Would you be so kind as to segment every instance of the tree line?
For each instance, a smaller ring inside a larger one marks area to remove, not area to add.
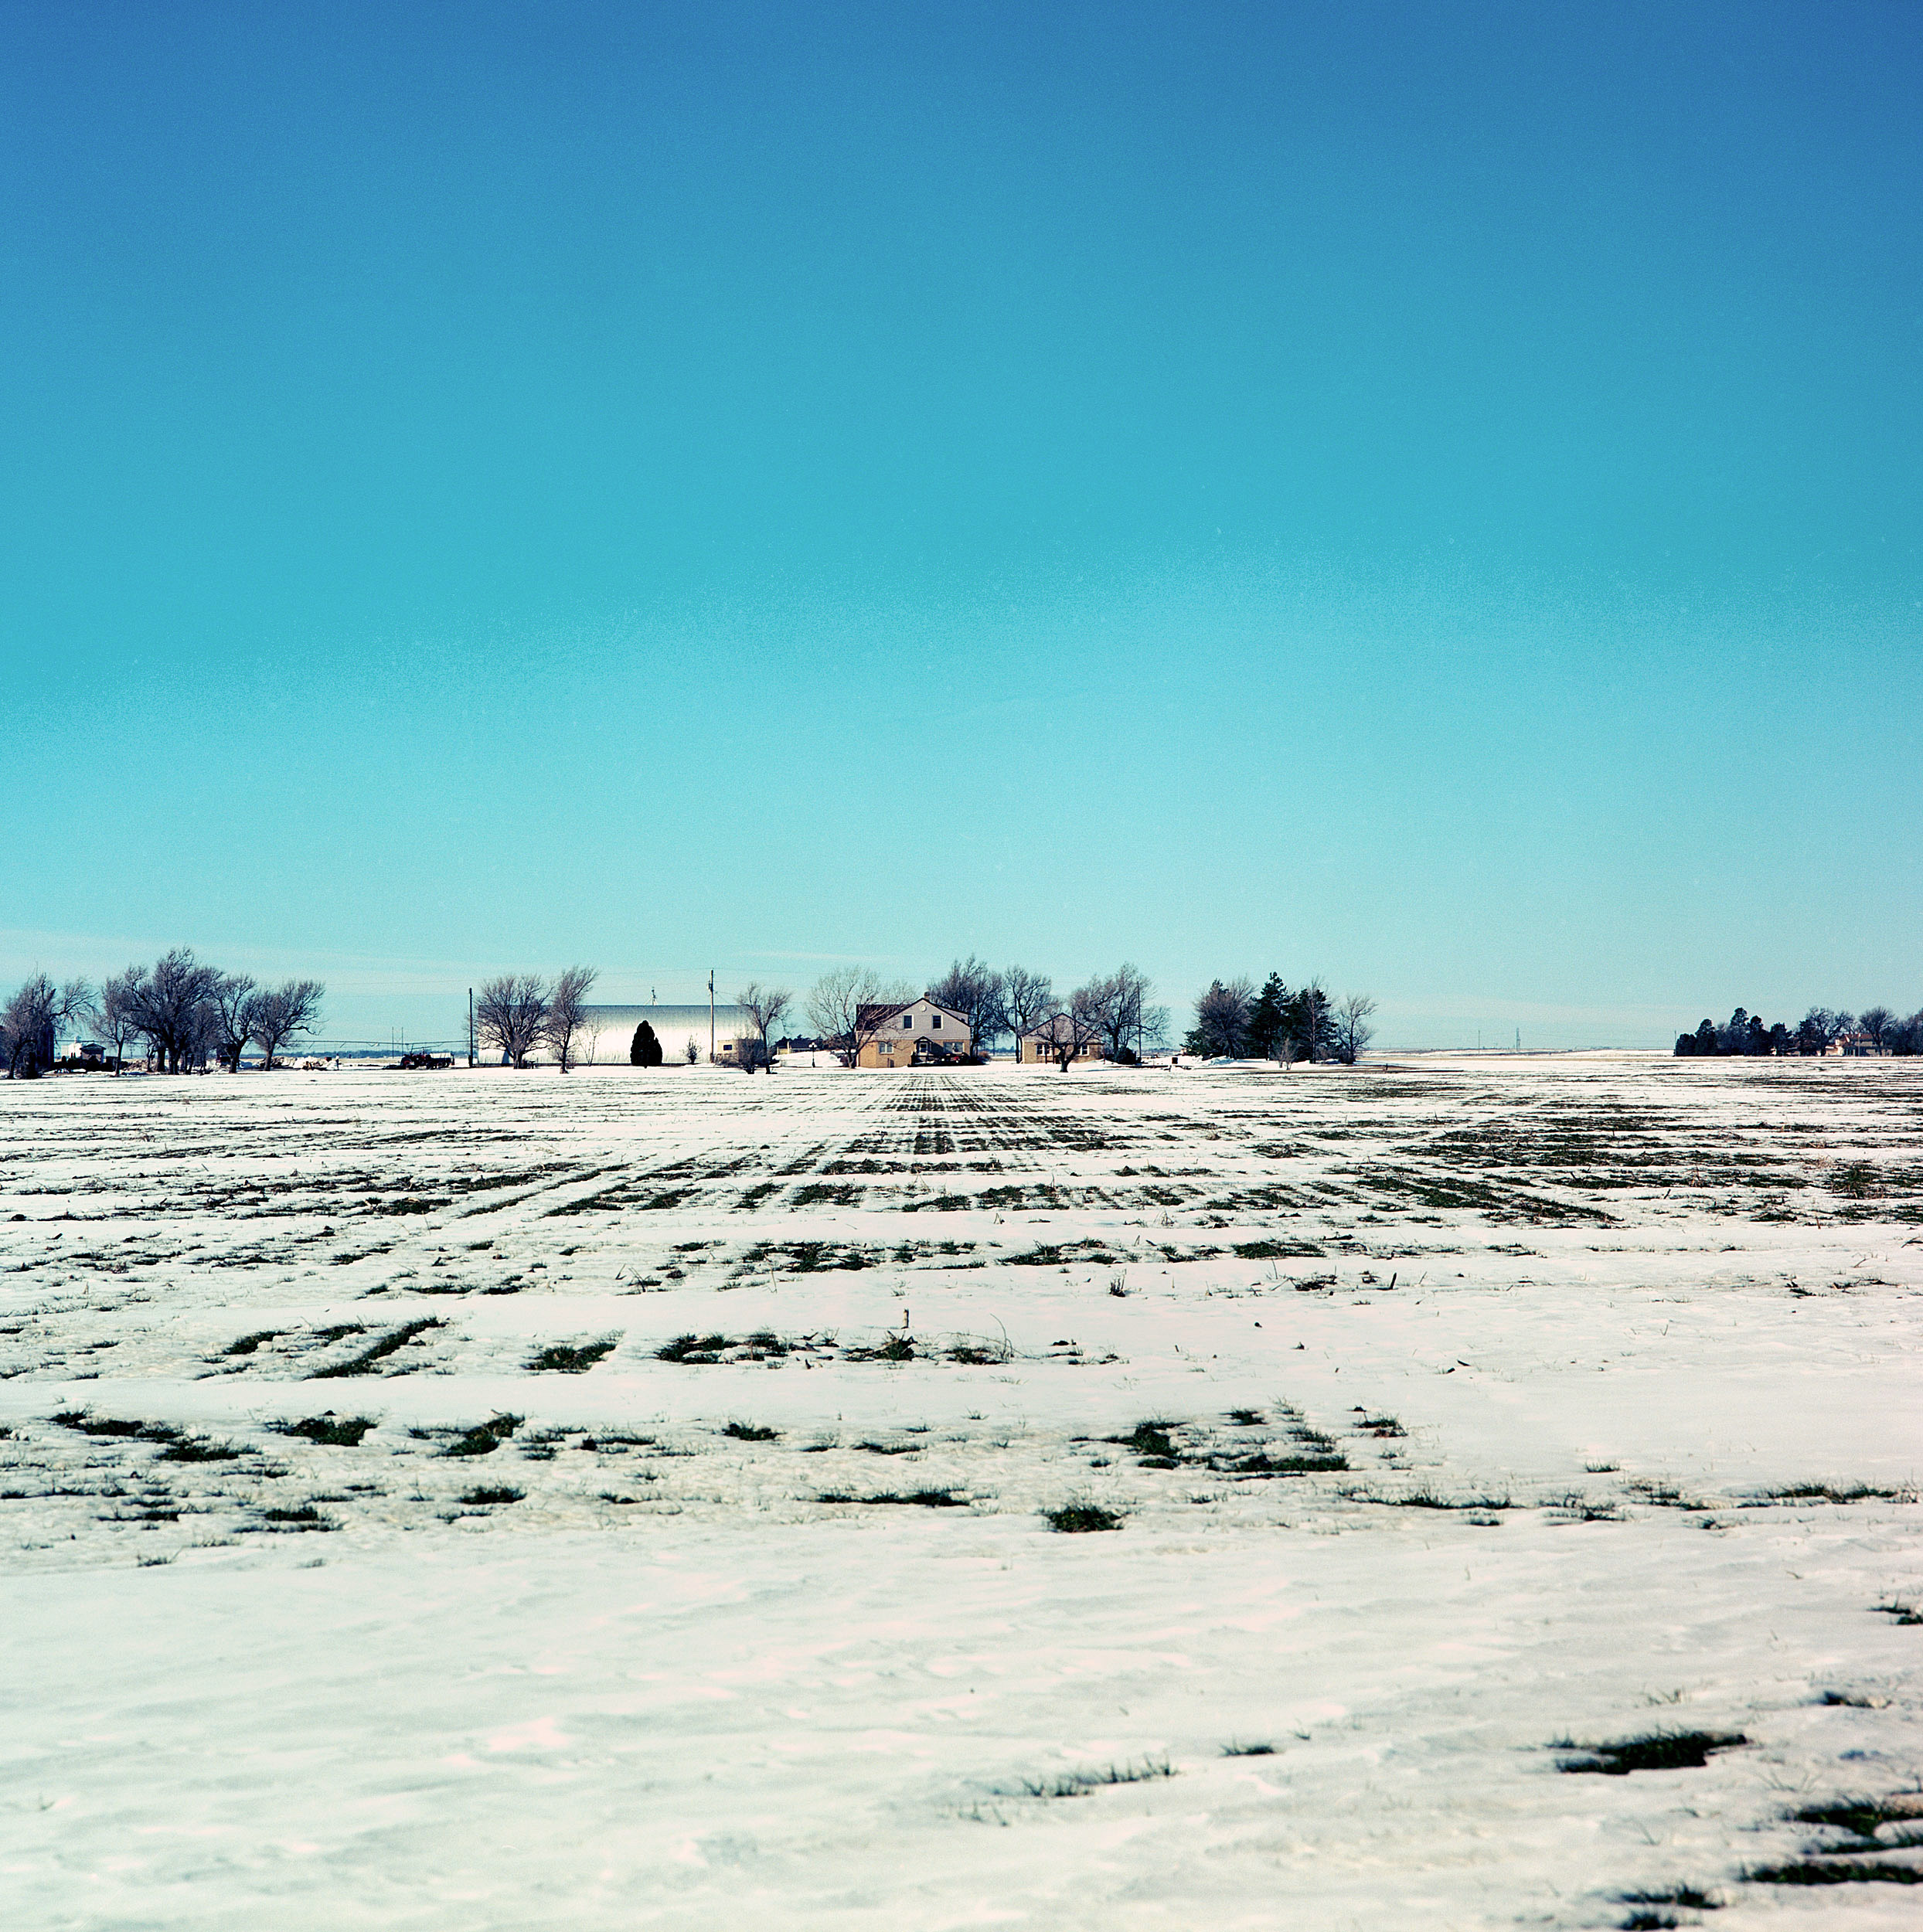
[[[0,1010],[0,1048],[10,1078],[36,1078],[53,1066],[60,1036],[79,1027],[96,1036],[107,1063],[117,1073],[135,1043],[144,1043],[145,1064],[158,1073],[179,1073],[204,1070],[211,1060],[234,1072],[250,1045],[261,1048],[264,1067],[272,1069],[277,1053],[318,1026],[325,988],[316,981],[291,978],[274,987],[262,985],[250,975],[227,974],[197,959],[190,948],[175,948],[150,967],[131,966],[97,987],[81,978],[57,985],[44,973],[34,973]]]
[[[1812,1056],[1827,1053],[1838,1042],[1860,1037],[1874,1053],[1908,1056],[1923,1053],[1923,1009],[1902,1018],[1884,1006],[1874,1005],[1857,1015],[1816,1005],[1793,1029],[1781,1022],[1768,1025],[1739,1005],[1722,1026],[1706,1017],[1694,1032],[1679,1034],[1674,1046],[1675,1056]]]
[[[1274,1060],[1288,1066],[1302,1061],[1354,1064],[1371,1042],[1376,1002],[1367,995],[1351,995],[1336,1002],[1315,979],[1292,991],[1272,971],[1258,992],[1249,978],[1214,981],[1194,1002],[1195,1024],[1184,1039],[1183,1050],[1199,1056]]]
[[[495,1050],[516,1070],[525,1069],[529,1056],[542,1046],[553,1052],[562,1073],[568,1073],[582,1059],[584,1044],[589,1057],[592,1056],[587,998],[598,977],[597,969],[578,965],[567,968],[550,981],[532,972],[509,973],[488,980],[478,990],[475,999],[473,1020],[480,1044]]]

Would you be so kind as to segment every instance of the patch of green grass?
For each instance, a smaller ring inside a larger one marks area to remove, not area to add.
[[[800,1208],[819,1203],[853,1205],[859,1191],[852,1185],[825,1182],[809,1182],[796,1190],[789,1204],[791,1207]]]
[[[206,1463],[238,1461],[244,1452],[233,1444],[182,1436],[173,1440],[162,1450],[159,1460],[187,1463]]]
[[[730,1420],[725,1427],[723,1434],[730,1437],[746,1442],[764,1442],[778,1440],[778,1432],[774,1428]]]
[[[269,1506],[260,1512],[264,1521],[287,1530],[332,1531],[338,1526],[321,1513],[311,1502],[293,1506]]]
[[[519,1428],[524,1418],[514,1414],[502,1413],[492,1417],[488,1421],[462,1433],[441,1452],[449,1457],[475,1457],[493,1453]]]
[[[1060,1244],[1041,1244],[1030,1252],[1006,1257],[1007,1265],[1037,1266],[1064,1266],[1111,1262],[1116,1258],[1098,1241],[1087,1241]]]
[[[1625,1486],[1644,1502],[1655,1506],[1674,1508],[1684,1512],[1701,1512],[1707,1506],[1688,1497],[1673,1485],[1656,1479],[1638,1479],[1631,1481]]]
[[[131,1439],[165,1443],[178,1440],[180,1432],[168,1425],[95,1417],[87,1412],[75,1410],[56,1413],[51,1420],[56,1424],[93,1437]]]
[[[283,1331],[260,1331],[241,1336],[230,1344],[223,1352],[229,1356],[247,1356],[254,1354],[261,1345],[276,1339]]]
[[[1231,1251],[1241,1259],[1320,1258],[1324,1250],[1317,1244],[1305,1241],[1284,1241],[1265,1239],[1247,1243],[1234,1244]]]
[[[1581,1492],[1572,1491],[1567,1493],[1552,1506],[1568,1519],[1584,1522],[1618,1522],[1624,1520],[1620,1513],[1610,1502],[1592,1503]]]
[[[1649,1906],[1673,1906],[1695,1910],[1720,1910],[1721,1901],[1695,1887],[1686,1884],[1661,1890],[1639,1890],[1620,1894],[1622,1903]]]
[[[308,1379],[339,1379],[371,1373],[379,1362],[393,1355],[421,1333],[446,1325],[440,1318],[423,1318],[388,1332],[366,1349],[342,1362],[316,1370]],[[335,1331],[322,1331],[322,1340],[362,1332],[357,1325]]]
[[[923,1488],[908,1492],[882,1492],[859,1495],[845,1493],[824,1494],[817,1499],[822,1502],[858,1503],[866,1505],[890,1505],[932,1508],[968,1508],[968,1499],[955,1495],[948,1488]]]
[[[1581,1745],[1566,1739],[1554,1742],[1550,1749],[1578,1754],[1558,1759],[1557,1770],[1567,1773],[1622,1776],[1635,1771],[1703,1767],[1710,1755],[1748,1744],[1744,1734],[1665,1730],[1608,1744]]]
[[[1452,1498],[1442,1495],[1431,1488],[1426,1486],[1397,1495],[1371,1495],[1367,1500],[1388,1505],[1440,1511],[1481,1512],[1507,1510],[1513,1506],[1508,1496]]]
[[[357,1447],[368,1431],[377,1425],[374,1419],[362,1417],[336,1419],[330,1411],[326,1415],[294,1422],[279,1422],[269,1425],[280,1434],[298,1437],[321,1446]]]
[[[729,1337],[717,1333],[703,1337],[691,1332],[678,1336],[655,1350],[656,1359],[666,1362],[690,1365],[718,1363],[723,1353],[731,1345]]]
[[[1914,1605],[1898,1599],[1892,1599],[1873,1606],[1877,1611],[1891,1616],[1897,1624],[1908,1626],[1923,1625],[1923,1614]]]
[[[1831,1504],[1846,1504],[1868,1500],[1885,1500],[1913,1503],[1917,1498],[1917,1492],[1911,1488],[1887,1488],[1859,1483],[1843,1485],[1803,1484],[1763,1492],[1765,1500],[1775,1502],[1819,1502]]]
[[[1237,1408],[1229,1411],[1229,1418],[1231,1423],[1238,1427],[1257,1427],[1264,1425],[1266,1419],[1261,1412],[1250,1408]]]
[[[1871,1799],[1848,1800],[1833,1804],[1804,1807],[1789,1815],[1794,1822],[1838,1828],[1865,1842],[1874,1842],[1878,1827],[1891,1822],[1923,1826],[1923,1804],[1914,1798],[1893,1801]]]
[[[1923,1867],[1860,1859],[1816,1859],[1752,1869],[1742,1875],[1748,1883],[1784,1886],[1812,1886],[1877,1883],[1911,1886],[1923,1883]]]
[[[1359,1432],[1384,1439],[1401,1439],[1406,1437],[1407,1431],[1397,1418],[1390,1415],[1370,1416],[1365,1413],[1356,1426]]]
[[[1041,1512],[1051,1531],[1059,1533],[1085,1533],[1120,1530],[1125,1520],[1121,1515],[1096,1505],[1077,1503]]]
[[[478,1486],[464,1493],[460,1499],[463,1505],[471,1506],[483,1506],[514,1503],[523,1499],[525,1492],[519,1488],[506,1486]]]
[[[1292,1476],[1346,1471],[1350,1466],[1346,1458],[1339,1454],[1295,1454],[1273,1457],[1265,1452],[1257,1452],[1246,1457],[1217,1462],[1213,1466],[1224,1473],[1254,1476]]]
[[[526,1365],[529,1372],[550,1372],[575,1374],[583,1373],[612,1352],[618,1338],[608,1338],[580,1345],[554,1344],[544,1348]]]
[[[1168,1420],[1152,1420],[1138,1422],[1128,1434],[1104,1439],[1118,1445],[1128,1447],[1145,1458],[1151,1467],[1172,1468],[1177,1466],[1180,1454],[1168,1431],[1181,1425]]]
[[[1176,1773],[1169,1759],[1145,1759],[1141,1765],[1110,1765],[1098,1770],[1076,1770],[1049,1778],[1020,1780],[1020,1790],[1027,1795],[1043,1799],[1078,1797],[1094,1790],[1173,1777]]]
[[[1222,1755],[1230,1757],[1264,1757],[1275,1755],[1275,1747],[1272,1743],[1264,1742],[1247,1743],[1231,1742],[1221,1747]]]

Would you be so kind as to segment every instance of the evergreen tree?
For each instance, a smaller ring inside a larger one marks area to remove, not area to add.
[[[1295,1057],[1305,1058],[1312,1063],[1336,1057],[1338,1043],[1335,1017],[1325,990],[1312,981],[1292,997],[1286,1005],[1283,1043]]]
[[[1249,1013],[1245,1030],[1244,1050],[1251,1057],[1277,1059],[1286,1027],[1290,994],[1278,974],[1271,972]]]
[[[630,1064],[642,1067],[657,1066],[663,1063],[663,1050],[649,1023],[644,1020],[637,1026],[631,1043]]]

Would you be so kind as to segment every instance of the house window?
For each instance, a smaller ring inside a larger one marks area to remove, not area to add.
[[[938,1013],[932,1016],[931,1025],[933,1028],[938,1029],[941,1025],[941,1015]]]
[[[907,1029],[912,1025],[912,1015],[904,1014],[900,1019],[900,1025],[903,1029]]]

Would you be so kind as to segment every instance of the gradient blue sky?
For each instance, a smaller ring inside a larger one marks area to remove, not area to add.
[[[1179,1009],[1212,975],[1313,972],[1382,1001],[1384,1043],[1658,1043],[1708,1012],[1923,1002],[1923,574],[1918,552],[1923,390],[1923,14],[1912,5],[89,6],[0,7],[0,651],[6,679],[0,971],[107,970],[179,941],[224,963],[326,978],[334,1033],[447,1031],[469,981],[501,967],[597,963],[608,997],[693,997],[708,966],[802,983],[844,957],[918,978],[969,948],[1074,979],[1132,957]]]

